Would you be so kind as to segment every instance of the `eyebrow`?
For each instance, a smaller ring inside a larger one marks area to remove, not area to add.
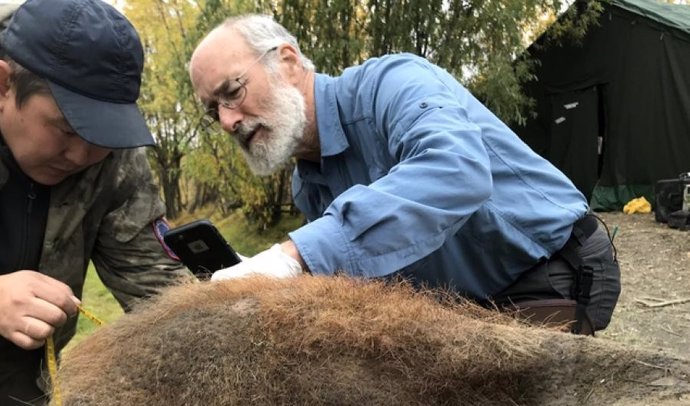
[[[222,82],[212,91],[211,95],[215,98],[222,94],[227,93],[228,89],[229,89],[231,80],[227,78]]]
[[[211,95],[215,98],[216,98],[221,95],[229,93],[230,90],[234,90],[235,89],[231,89],[231,85],[236,82],[237,82],[237,78],[229,79],[231,78],[227,78],[222,82],[212,91]],[[241,88],[241,83],[240,86]]]
[[[69,130],[74,131],[74,130],[70,124],[66,119],[64,116],[55,116],[47,118],[47,122],[52,125],[62,127],[67,127]]]

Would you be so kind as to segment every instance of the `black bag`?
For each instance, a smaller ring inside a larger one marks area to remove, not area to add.
[[[655,188],[655,201],[654,205],[655,219],[658,222],[667,223],[671,213],[678,211],[682,209],[684,191],[686,187],[690,185],[690,173],[681,173],[677,179],[665,179],[657,181]]]
[[[668,221],[667,223],[670,228],[678,229],[682,231],[687,231],[690,227],[690,212],[686,210],[679,210],[672,213],[668,216]]]

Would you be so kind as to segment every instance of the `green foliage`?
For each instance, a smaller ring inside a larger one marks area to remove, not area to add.
[[[287,239],[287,233],[299,227],[304,221],[301,216],[283,216],[280,222],[273,227],[265,230],[261,233],[254,232],[256,225],[239,213],[233,213],[232,215],[214,220],[214,223],[226,239],[235,250],[245,256],[252,256],[259,252],[268,248],[273,244]]]
[[[284,0],[270,3],[274,17],[296,35],[304,52],[314,61],[319,71],[337,75],[344,67],[360,62],[369,57],[398,52],[410,52],[424,57],[444,67],[455,76],[503,120],[509,122],[522,122],[531,111],[533,102],[523,95],[522,84],[532,78],[533,61],[525,58],[516,59],[566,5],[562,0],[372,0],[363,1],[342,0]],[[601,2],[579,2],[572,12],[557,21],[552,32],[553,41],[582,38],[588,26],[595,22],[601,10]]]
[[[205,132],[200,120],[203,110],[200,104],[195,100],[186,65],[195,46],[207,31],[219,23],[227,12],[239,12],[249,9],[245,2],[212,0],[206,1],[171,0],[138,0],[127,4],[125,13],[137,28],[145,48],[146,61],[141,90],[140,106],[158,144],[157,148],[150,150],[153,166],[158,176],[166,203],[168,216],[175,217],[184,206],[180,190],[182,160],[196,145]]]
[[[597,22],[598,17],[603,10],[603,5],[609,0],[600,0],[602,1],[578,2],[575,7],[570,7],[562,16],[549,27],[549,36],[547,39],[550,45],[558,45],[566,41],[580,42],[584,37],[589,27]]]
[[[361,1],[343,0],[284,0],[280,1],[258,1],[259,9],[272,12],[275,19],[289,30],[299,40],[301,51],[314,62],[320,72],[332,74],[337,74],[346,67],[362,61],[366,55],[365,50],[367,40],[364,23],[366,11]]]
[[[181,176],[180,163],[191,141],[198,131],[198,107],[192,103],[190,88],[186,81],[178,80],[187,76],[183,60],[192,46],[191,41],[195,33],[186,28],[191,26],[190,14],[196,4],[182,0],[139,0],[135,2],[128,2],[125,11],[139,32],[144,45],[146,58],[139,104],[159,147],[149,150],[157,173],[167,206],[168,215],[174,217],[180,209],[179,180]]]
[[[113,322],[124,313],[118,303],[112,295],[101,282],[91,263],[87,272],[82,297],[82,306],[105,323]],[[95,323],[82,315],[80,315],[78,321],[76,333],[74,337],[63,351],[67,351],[79,342],[85,337],[93,333],[98,327]]]
[[[193,197],[193,203],[189,208],[192,212],[210,202],[224,213],[228,213],[233,209],[242,206],[242,197],[239,185],[246,180],[245,172],[241,167],[244,163],[235,143],[230,140],[228,135],[216,131],[200,136],[196,148],[191,151],[183,162],[183,171],[194,186]]]

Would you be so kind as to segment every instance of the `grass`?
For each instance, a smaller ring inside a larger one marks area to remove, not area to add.
[[[241,214],[235,213],[227,217],[222,217],[209,210],[191,215],[183,215],[173,223],[179,225],[201,218],[208,218],[212,220],[221,233],[235,250],[245,256],[251,256],[269,247],[274,243],[284,241],[287,237],[287,232],[299,227],[303,221],[301,217],[286,217],[280,224],[275,227],[260,233],[253,230]],[[107,288],[102,284],[94,268],[90,266],[87,272],[82,299],[82,307],[107,324],[114,321],[124,313],[119,305]],[[64,350],[67,351],[73,346],[95,331],[99,327],[93,322],[81,314],[78,322],[76,335]]]
[[[124,313],[118,303],[109,291],[102,283],[92,265],[90,265],[86,277],[82,298],[82,307],[106,324],[115,320]],[[74,337],[65,349],[66,350],[80,341],[85,337],[93,333],[98,326],[92,321],[80,314],[77,326],[77,331]]]

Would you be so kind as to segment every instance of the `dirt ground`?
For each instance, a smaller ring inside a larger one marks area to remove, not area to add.
[[[610,325],[599,337],[690,360],[690,231],[681,231],[671,228],[666,224],[656,222],[653,214],[627,214],[619,213],[597,213],[606,222],[612,234],[616,228],[614,243],[617,249],[622,278],[622,293]]]

